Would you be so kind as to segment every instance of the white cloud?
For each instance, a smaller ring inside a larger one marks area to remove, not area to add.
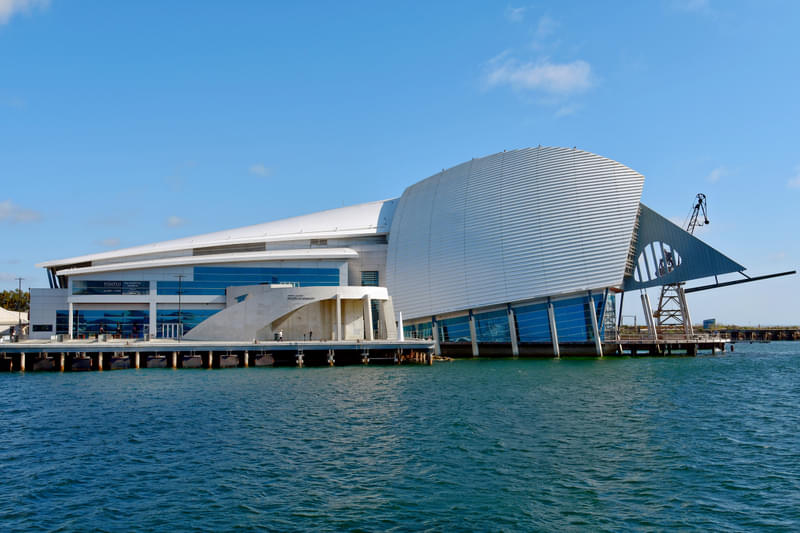
[[[271,175],[272,171],[271,169],[260,163],[250,165],[249,170],[251,174],[263,177],[267,177]]]
[[[514,22],[521,22],[524,18],[525,12],[529,8],[525,7],[519,7],[515,8],[510,6],[506,8],[505,15],[508,20]]]
[[[490,67],[486,80],[489,86],[498,86],[507,85],[518,90],[528,90],[563,96],[584,91],[590,88],[593,84],[591,66],[586,61],[578,60],[567,63],[552,63],[547,58],[534,62],[522,63],[504,53],[490,61]]]
[[[116,238],[108,238],[100,241],[100,245],[104,246],[105,247],[115,247],[119,245],[120,243],[120,239]]]
[[[184,225],[186,222],[186,220],[180,217],[174,215],[167,218],[166,224],[170,227],[176,227]]]
[[[0,203],[0,221],[6,221],[14,223],[21,223],[37,221],[41,219],[41,214],[34,210],[22,208],[14,204],[9,200]]]
[[[552,35],[553,35],[558,27],[558,23],[553,19],[545,14],[538,21],[534,36],[534,45],[539,46]]]
[[[729,174],[728,170],[723,166],[715,168],[711,171],[707,177],[707,181],[711,183],[716,183],[723,177]]]
[[[795,169],[795,173],[794,177],[790,178],[787,183],[787,186],[790,188],[800,189],[800,164]]]
[[[16,14],[21,12],[28,13],[37,8],[46,8],[49,4],[49,0],[0,0],[0,25],[5,24]]]

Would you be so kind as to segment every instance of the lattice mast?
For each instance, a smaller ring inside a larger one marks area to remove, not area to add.
[[[659,327],[678,328],[682,327],[688,337],[693,334],[690,316],[683,287],[684,283],[681,282],[662,286],[657,310],[653,314]],[[705,194],[699,192],[686,224],[686,231],[692,235],[696,227],[709,224],[707,213],[707,203]]]

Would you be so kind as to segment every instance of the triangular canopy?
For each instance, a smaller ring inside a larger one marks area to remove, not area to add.
[[[633,274],[625,278],[623,287],[625,291],[681,282],[706,277],[745,270],[745,267],[737,263],[711,247],[643,204],[640,204],[634,261],[634,269]]]

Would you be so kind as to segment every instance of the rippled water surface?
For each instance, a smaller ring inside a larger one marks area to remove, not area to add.
[[[436,530],[800,530],[800,343],[738,344],[734,354],[685,358],[542,360],[470,360],[426,366],[201,370],[129,370],[112,372],[0,374],[0,531],[138,530]]]

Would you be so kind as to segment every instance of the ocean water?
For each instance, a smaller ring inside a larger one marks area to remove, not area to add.
[[[184,531],[313,530],[392,531],[672,530],[779,531],[800,530],[800,342],[737,345],[734,353],[701,357],[534,360],[466,360],[427,366],[194,370],[143,369],[110,372],[0,374],[0,531]]]

